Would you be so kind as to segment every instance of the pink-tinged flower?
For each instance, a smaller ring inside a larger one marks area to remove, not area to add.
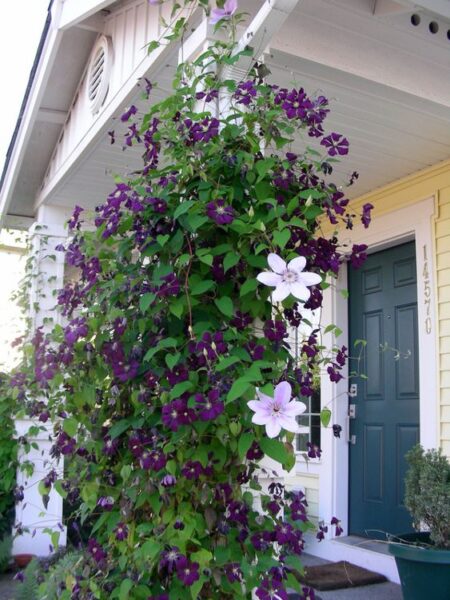
[[[292,388],[288,382],[283,381],[276,386],[274,392],[274,398],[268,396],[259,391],[257,393],[259,400],[253,400],[247,403],[250,409],[255,413],[252,418],[252,422],[258,425],[265,425],[268,438],[273,438],[279,435],[282,428],[289,432],[299,433],[300,429],[296,417],[301,414],[306,410],[306,405],[302,402],[291,400]]]
[[[295,297],[305,302],[310,298],[311,292],[307,287],[319,284],[322,280],[321,276],[315,273],[302,271],[306,265],[306,259],[302,256],[296,257],[287,264],[281,257],[271,252],[268,256],[268,263],[273,272],[267,271],[258,274],[257,280],[268,286],[275,287],[272,297],[273,301],[278,302],[282,301],[291,294]]]
[[[238,3],[237,0],[226,0],[223,8],[217,8],[212,10],[210,20],[210,24],[213,25],[217,24],[221,20],[230,19],[236,11],[238,7]]]

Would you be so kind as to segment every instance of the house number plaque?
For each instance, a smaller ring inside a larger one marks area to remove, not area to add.
[[[429,270],[429,265],[427,247],[425,244],[423,247],[423,270],[422,277],[423,275],[424,293],[425,317],[425,329],[427,334],[431,334],[431,290]]]

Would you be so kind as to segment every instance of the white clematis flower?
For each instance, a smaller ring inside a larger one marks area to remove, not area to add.
[[[252,422],[258,425],[265,425],[267,436],[271,438],[278,436],[282,428],[287,431],[299,433],[306,428],[300,428],[295,418],[306,410],[306,405],[302,402],[291,400],[292,388],[288,382],[283,381],[276,386],[274,392],[274,399],[259,391],[257,391],[258,400],[253,400],[247,403],[250,409],[255,413],[252,418]]]
[[[291,294],[298,299],[306,302],[309,298],[311,293],[308,287],[319,284],[323,279],[317,274],[303,271],[306,265],[306,259],[302,256],[294,258],[287,264],[281,257],[271,252],[268,256],[268,263],[273,272],[267,271],[258,274],[257,280],[264,284],[276,288],[272,294],[272,300],[276,302],[281,302]]]

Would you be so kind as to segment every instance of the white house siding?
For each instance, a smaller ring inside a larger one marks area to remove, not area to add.
[[[77,151],[77,147],[102,114],[114,100],[116,95],[126,82],[133,79],[137,82],[136,69],[148,56],[146,46],[148,40],[157,39],[160,34],[160,12],[158,6],[150,6],[147,0],[136,0],[129,2],[106,17],[103,34],[107,35],[112,40],[113,62],[109,87],[105,101],[98,114],[92,114],[87,97],[87,66],[76,93],[65,124],[56,147],[43,182],[43,187],[57,174],[59,170],[73,153]]]

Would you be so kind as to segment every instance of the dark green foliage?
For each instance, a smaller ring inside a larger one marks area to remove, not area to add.
[[[13,412],[15,407],[16,401],[15,397],[9,384],[9,380],[4,374],[0,373],[0,470],[1,474],[0,481],[0,538],[11,531],[11,527],[14,516],[14,506],[13,491],[16,481],[17,455],[17,444],[14,434],[14,427]]]
[[[8,566],[11,558],[11,552],[12,540],[10,536],[5,536],[0,542],[0,573],[4,572]]]
[[[45,576],[45,583],[40,589],[40,600],[55,600],[66,597],[70,598],[70,593],[65,590],[71,589],[75,582],[75,576],[80,569],[79,567],[82,561],[82,553],[78,551],[70,551],[65,554],[55,563],[49,569]]]
[[[38,559],[33,559],[24,570],[24,580],[17,589],[16,600],[40,600],[38,578],[40,569],[40,565]]]
[[[414,526],[418,529],[423,529],[423,525],[430,530],[430,538],[437,547],[450,549],[450,465],[448,459],[443,455],[441,450],[434,449],[426,451],[418,444],[406,456],[410,467],[405,480],[406,487],[405,504],[413,518]]]

